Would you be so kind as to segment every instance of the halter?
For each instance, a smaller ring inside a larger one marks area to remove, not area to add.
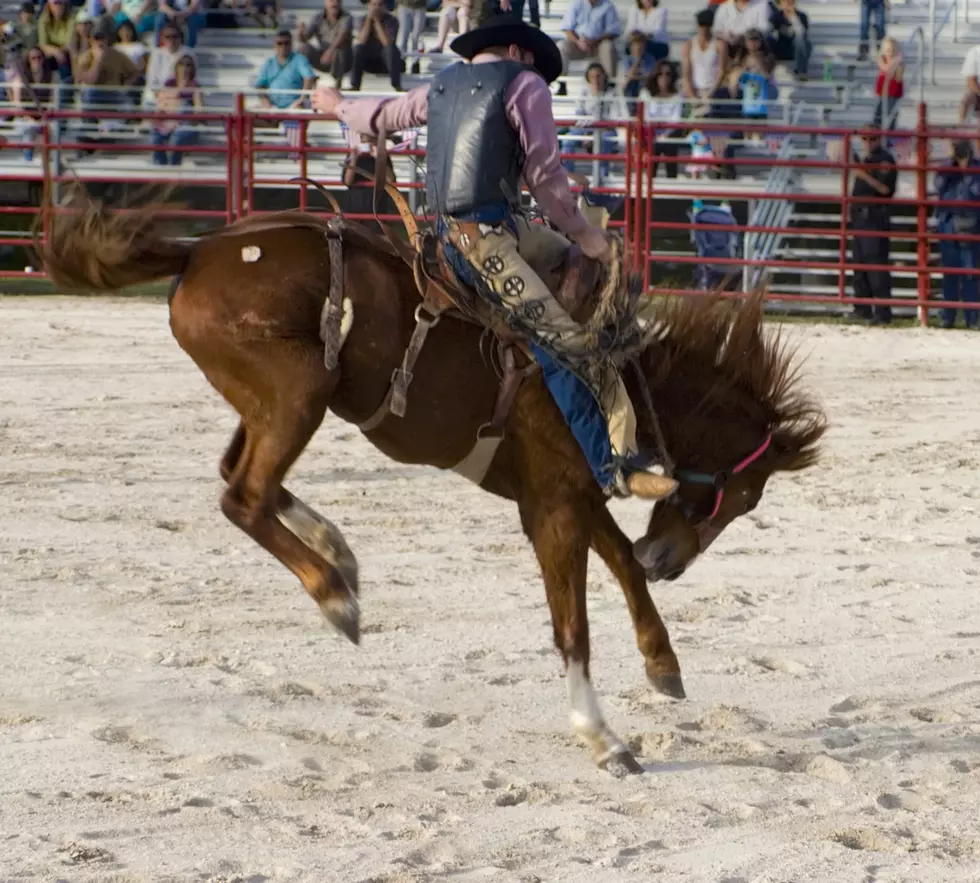
[[[722,505],[724,490],[729,481],[761,457],[768,449],[772,440],[772,433],[769,432],[760,446],[744,459],[730,469],[719,471],[713,474],[685,469],[674,469],[674,476],[685,481],[697,484],[709,485],[715,488],[716,492],[715,504],[711,513],[708,517],[709,522],[715,518]]]

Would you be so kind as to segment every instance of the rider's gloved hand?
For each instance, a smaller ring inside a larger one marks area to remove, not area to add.
[[[607,263],[612,259],[612,250],[607,233],[601,228],[591,224],[575,237],[583,252],[588,257]]]

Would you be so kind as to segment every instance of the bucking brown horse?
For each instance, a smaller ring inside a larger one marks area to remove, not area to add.
[[[223,514],[294,573],[329,621],[357,642],[359,617],[357,564],[338,529],[281,486],[286,474],[331,409],[342,420],[361,426],[378,410],[412,335],[421,298],[412,271],[403,261],[356,238],[343,243],[342,267],[332,266],[322,218],[296,213],[245,219],[197,242],[163,236],[152,214],[119,214],[87,201],[76,214],[58,214],[42,256],[49,275],[65,291],[106,291],[173,276],[169,321],[176,340],[242,418],[219,467],[227,486],[220,503]],[[601,557],[623,588],[651,686],[669,697],[684,698],[679,664],[646,581],[678,578],[730,522],[757,506],[770,475],[814,465],[826,423],[821,410],[800,388],[796,359],[777,338],[763,333],[761,295],[739,304],[712,299],[677,300],[650,305],[651,341],[624,377],[638,412],[638,444],[648,450],[665,449],[680,485],[673,497],[655,504],[645,535],[634,543],[619,529],[575,439],[538,373],[523,381],[506,421],[504,438],[480,486],[514,502],[541,567],[558,650],[565,662],[573,730],[587,743],[599,765],[621,772],[642,769],[605,721],[589,679],[590,642],[586,605],[586,568],[590,547]],[[431,332],[416,362],[405,416],[389,416],[364,434],[381,452],[400,462],[452,468],[467,458],[497,399],[499,380],[476,326],[447,316]],[[319,327],[332,275],[341,271],[350,327],[335,368],[326,368]]]

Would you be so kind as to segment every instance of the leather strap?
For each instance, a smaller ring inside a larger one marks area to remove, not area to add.
[[[340,228],[335,227],[325,230],[330,268],[330,277],[329,292],[321,313],[319,334],[324,346],[324,364],[329,372],[337,368],[339,360],[342,313],[343,283],[343,256]]]

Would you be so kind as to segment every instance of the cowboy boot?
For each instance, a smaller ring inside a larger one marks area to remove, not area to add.
[[[626,479],[626,487],[631,495],[641,499],[654,500],[665,499],[675,492],[678,486],[678,482],[668,477],[647,472],[632,472]]]

